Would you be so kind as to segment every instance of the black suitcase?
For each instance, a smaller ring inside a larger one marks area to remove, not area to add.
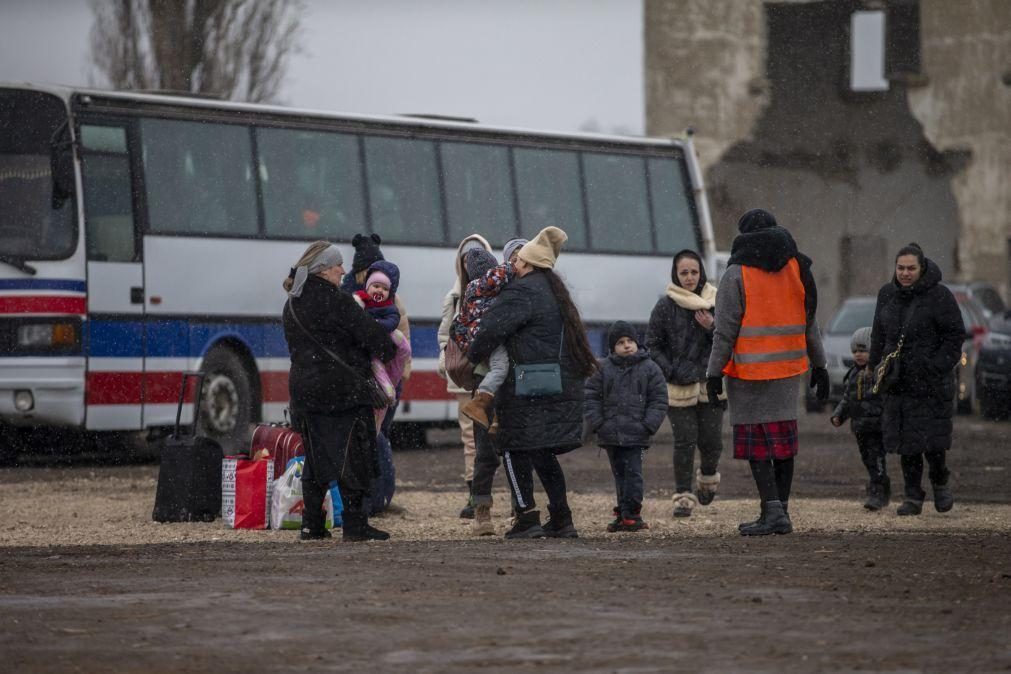
[[[182,380],[175,426],[172,435],[166,439],[162,449],[155,504],[152,517],[157,522],[213,521],[221,512],[221,487],[223,451],[219,443],[209,438],[197,436],[203,380],[203,372],[184,372]],[[187,383],[190,376],[197,379],[194,417],[192,431],[184,435],[180,432],[180,422]]]

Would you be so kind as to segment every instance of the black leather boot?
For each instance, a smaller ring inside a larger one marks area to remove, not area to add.
[[[888,502],[885,496],[884,489],[884,485],[874,482],[870,482],[867,487],[867,499],[864,504],[864,508],[870,511],[876,511],[880,510],[886,506]]]
[[[739,531],[743,531],[745,528],[750,527],[764,523],[766,514],[766,505],[764,501],[760,505],[760,513],[758,517],[754,520],[749,522],[740,523],[738,527]]]
[[[542,527],[545,535],[552,538],[578,538],[578,533],[573,524],[571,510],[567,507],[556,511],[549,510],[549,518]]]
[[[523,539],[544,538],[546,534],[540,523],[539,511],[535,510],[531,510],[523,513],[516,514],[513,520],[512,526],[505,534],[505,539]]]
[[[933,485],[934,503],[936,511],[942,513],[950,511],[955,503],[950,488],[946,485]]]
[[[917,501],[907,497],[901,505],[897,509],[897,515],[902,516],[916,516],[921,514],[923,501],[921,500]]]
[[[342,539],[346,542],[383,541],[387,540],[391,537],[388,533],[375,528],[368,524],[367,516],[363,513],[351,513],[345,512],[343,518],[343,532]]]
[[[325,529],[325,514],[323,510],[326,491],[314,482],[304,480],[302,484],[304,506],[302,516],[302,524],[299,539],[303,541],[323,540],[331,537],[331,533]]]
[[[777,500],[775,501],[769,501],[765,503],[765,516],[764,521],[750,526],[747,526],[740,530],[741,535],[750,536],[763,536],[773,534],[787,534],[792,532],[792,523],[781,502]]]

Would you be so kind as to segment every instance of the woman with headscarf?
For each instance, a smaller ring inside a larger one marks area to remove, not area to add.
[[[816,321],[817,293],[809,258],[799,253],[791,234],[777,223],[774,215],[760,208],[747,211],[738,222],[739,235],[734,240],[727,270],[721,280],[716,301],[714,341],[707,369],[707,394],[711,401],[723,392],[723,376],[727,375],[727,390],[734,441],[734,458],[748,461],[761,499],[761,514],[755,521],[739,526],[741,535],[787,534],[793,531],[788,509],[793,477],[794,458],[798,450],[797,417],[799,389],[803,376],[811,369],[811,384],[822,402],[827,398],[829,382],[820,331]]]
[[[344,509],[343,540],[348,541],[387,540],[390,535],[370,526],[364,508],[372,482],[379,475],[374,408],[378,392],[372,379],[370,358],[388,362],[396,356],[396,347],[384,329],[358,306],[352,296],[339,288],[344,271],[340,249],[324,240],[310,245],[282,284],[290,297],[283,310],[283,327],[291,358],[289,385],[293,425],[302,435],[305,447],[305,462],[302,475],[304,506],[301,540],[328,538],[324,525],[323,504],[327,489],[336,484],[340,491]]]
[[[895,382],[883,393],[882,436],[886,452],[899,454],[905,486],[905,499],[896,512],[901,516],[920,515],[926,494],[921,485],[925,458],[928,464],[935,509],[939,512],[951,511],[954,501],[948,483],[949,471],[946,465],[946,452],[951,448],[955,386],[954,370],[961,355],[966,332],[958,305],[950,290],[941,284],[941,269],[914,242],[899,250],[895,260],[895,272],[892,280],[881,288],[878,294],[872,331],[869,364],[874,369],[887,356],[894,353],[899,366]]]
[[[673,259],[671,280],[666,289],[666,296],[659,300],[652,311],[647,332],[646,343],[651,356],[664,373],[667,383],[668,413],[674,436],[673,460],[675,484],[673,516],[690,517],[696,504],[707,505],[712,502],[720,482],[718,466],[722,448],[721,430],[725,400],[709,400],[705,389],[706,369],[712,348],[714,321],[713,311],[718,289],[708,282],[703,261],[696,252],[686,249],[677,253]],[[695,475],[696,491],[692,492],[695,449],[700,453],[700,467]]]
[[[504,459],[513,498],[514,522],[506,538],[577,537],[567,499],[565,480],[557,455],[582,446],[584,380],[596,369],[596,359],[589,346],[584,327],[565,282],[552,270],[567,236],[560,228],[548,227],[519,249],[515,264],[516,276],[503,290],[483,318],[467,354],[472,363],[484,362],[496,347],[504,344],[509,352],[510,372],[495,398],[495,412],[499,426],[496,443]],[[533,496],[533,473],[535,469],[547,495],[550,518],[542,527]]]

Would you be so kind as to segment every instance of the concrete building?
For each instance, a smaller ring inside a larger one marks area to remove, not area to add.
[[[1007,298],[1011,260],[1011,0],[645,0],[646,131],[651,135],[674,135],[692,126],[707,179],[718,245],[728,250],[739,214],[754,206],[768,208],[793,232],[801,248],[815,259],[823,321],[847,295],[872,294],[890,277],[895,250],[914,240],[940,265],[947,280],[990,280]]]

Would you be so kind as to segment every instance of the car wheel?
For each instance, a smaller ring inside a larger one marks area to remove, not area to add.
[[[204,381],[203,386],[199,428],[201,434],[218,442],[224,451],[229,454],[244,450],[248,442],[248,427],[252,423],[253,397],[252,376],[238,354],[226,347],[214,347],[203,360]]]

